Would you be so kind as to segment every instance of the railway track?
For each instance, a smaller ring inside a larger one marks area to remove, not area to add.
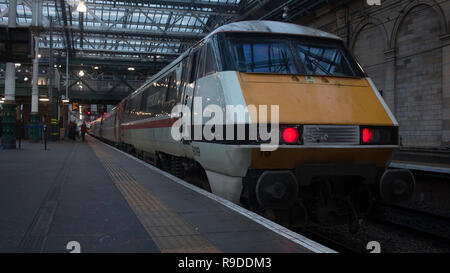
[[[395,206],[382,206],[385,212],[383,217],[374,220],[379,222],[407,230],[407,231],[433,238],[450,244],[450,218],[448,217],[428,212],[405,207]]]

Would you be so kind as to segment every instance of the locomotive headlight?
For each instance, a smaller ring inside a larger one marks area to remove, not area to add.
[[[302,131],[301,126],[281,126],[280,129],[280,139],[282,144],[296,145],[301,144],[301,133]]]
[[[398,127],[388,127],[362,126],[360,132],[361,130],[361,144],[366,145],[398,145]]]
[[[287,143],[291,143],[298,142],[299,136],[299,134],[297,128],[293,128],[289,127],[284,129],[282,134],[283,140]]]

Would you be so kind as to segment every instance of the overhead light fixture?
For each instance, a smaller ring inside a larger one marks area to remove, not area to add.
[[[94,69],[97,70],[100,68],[97,66],[95,66]]]
[[[84,2],[85,1],[80,1],[77,7],[77,11],[83,13],[87,11],[87,7]]]
[[[85,74],[83,70],[80,70],[78,74],[80,77],[83,77]]]
[[[78,86],[80,87],[78,88],[83,89],[83,86],[81,85]]]
[[[41,58],[43,56],[40,54],[38,54],[38,58]]]
[[[283,9],[284,11],[282,15],[283,20],[284,19],[287,19],[289,14],[288,11],[289,13],[289,7],[287,6],[286,5]]]
[[[128,67],[129,72],[130,71],[134,71],[136,69],[133,67]]]
[[[15,63],[15,66],[16,68],[21,66],[21,64],[19,63]]]
[[[70,102],[69,99],[63,99],[62,102],[65,103],[69,103]]]
[[[28,81],[28,77],[24,77],[24,81]]]
[[[49,100],[49,98],[39,98],[39,101],[46,102],[50,101]]]

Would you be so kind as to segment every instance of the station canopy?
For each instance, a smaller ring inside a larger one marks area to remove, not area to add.
[[[235,20],[242,8],[241,0],[160,0],[144,1],[140,0],[122,1],[84,0],[86,1],[42,0],[42,24],[44,31],[40,36],[39,48],[49,49],[51,40],[54,51],[61,51],[61,55],[68,54],[78,57],[101,59],[113,59],[161,62],[166,63],[177,56],[216,27]],[[28,26],[32,24],[32,0],[17,0],[17,20],[18,26]],[[0,24],[4,25],[8,24],[8,8],[9,0],[0,0]],[[84,2],[85,12],[77,11],[80,2]]]

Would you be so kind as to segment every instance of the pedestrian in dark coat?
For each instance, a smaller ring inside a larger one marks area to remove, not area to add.
[[[83,121],[83,123],[81,127],[81,136],[83,143],[85,140],[85,135],[87,130],[87,126],[85,121]]]

